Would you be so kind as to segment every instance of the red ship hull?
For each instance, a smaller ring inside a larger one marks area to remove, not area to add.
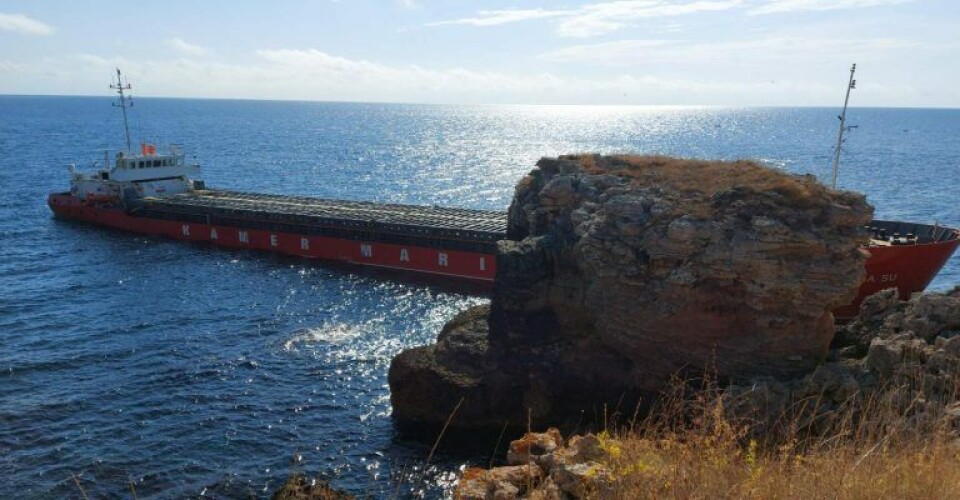
[[[129,215],[122,208],[105,208],[86,205],[69,194],[50,194],[48,202],[55,215],[140,234],[163,236],[179,240],[203,242],[225,247],[274,252],[287,255],[442,276],[488,283],[492,283],[496,272],[496,262],[493,254],[403,245],[372,241],[368,242],[354,240],[251,229],[241,229],[227,226],[154,219]]]
[[[885,246],[872,245],[864,249],[871,253],[866,263],[867,275],[858,292],[856,299],[850,304],[834,310],[835,317],[839,319],[847,319],[855,317],[858,313],[860,304],[864,298],[884,289],[897,288],[901,298],[906,299],[915,293],[922,292],[929,284],[960,244],[960,237],[956,230],[943,228],[945,238],[939,241],[909,245]]]
[[[124,209],[91,206],[66,193],[50,194],[48,202],[54,213],[59,216],[141,234],[163,236],[179,240],[204,242],[230,248],[242,248],[316,259],[463,279],[486,284],[492,283],[496,273],[496,256],[491,252],[455,250],[407,244],[398,244],[253,229],[240,229],[232,226],[157,219],[130,215]],[[897,230],[931,233],[917,243],[906,245],[873,245],[864,248],[871,254],[866,263],[866,278],[853,302],[834,311],[837,319],[848,319],[856,316],[863,298],[884,289],[897,288],[902,299],[924,290],[960,244],[960,232],[952,229],[912,224],[877,221],[875,222],[891,229],[890,234]]]

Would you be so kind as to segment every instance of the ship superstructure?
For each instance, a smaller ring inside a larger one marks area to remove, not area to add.
[[[122,83],[122,73],[117,68],[117,83],[110,86],[117,91],[118,101],[114,105],[120,108],[122,112],[127,150],[116,152],[111,164],[110,152],[104,152],[103,168],[90,172],[78,171],[75,165],[70,165],[71,181],[71,195],[85,203],[102,205],[111,204],[129,206],[143,198],[191,192],[197,185],[202,186],[202,181],[197,180],[200,174],[200,164],[190,164],[178,145],[170,145],[166,153],[158,153],[155,144],[141,143],[139,153],[132,151],[127,112],[128,107],[132,107],[132,101],[125,91],[131,90],[131,85]]]

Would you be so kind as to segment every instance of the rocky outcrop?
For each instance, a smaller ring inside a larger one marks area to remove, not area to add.
[[[543,499],[563,499],[587,497],[610,498],[615,480],[607,465],[603,463],[610,453],[613,441],[604,444],[604,440],[593,434],[574,436],[566,444],[557,429],[552,428],[545,433],[527,433],[520,439],[511,442],[507,456],[508,465],[487,470],[469,467],[463,474],[453,494],[454,498],[462,500],[512,499],[521,497]]]
[[[301,474],[294,474],[270,497],[274,500],[354,500],[353,496],[333,488],[327,481],[315,478],[311,479]]]
[[[763,376],[785,377],[811,370],[824,360],[834,332],[832,309],[853,299],[865,271],[861,227],[871,219],[872,210],[861,195],[827,189],[810,177],[793,176],[748,162],[711,162],[650,157],[606,157],[589,155],[544,159],[518,185],[509,213],[508,239],[499,243],[495,289],[490,306],[462,314],[443,329],[437,344],[402,352],[392,363],[389,376],[395,417],[402,423],[443,423],[460,402],[453,425],[461,427],[559,421],[565,417],[602,415],[604,405],[629,411],[639,397],[657,393],[673,375],[714,373],[727,380]]]
[[[858,318],[838,329],[829,361],[803,377],[785,380],[758,378],[726,387],[723,394],[728,417],[752,422],[754,432],[764,432],[779,420],[800,421],[814,432],[820,427],[836,424],[831,417],[842,409],[861,409],[868,412],[881,410],[910,416],[910,421],[917,432],[947,429],[960,439],[960,335],[960,288],[946,293],[931,293],[914,296],[908,301],[900,301],[896,289],[883,290],[863,301]]]
[[[682,437],[701,436],[706,444],[731,439],[733,443],[749,441],[752,448],[759,441],[774,445],[774,449],[793,450],[799,439],[820,436],[810,442],[830,443],[829,450],[842,446],[837,440],[852,439],[894,447],[908,436],[923,436],[907,443],[946,443],[950,449],[960,449],[960,287],[950,292],[919,295],[906,302],[899,302],[895,288],[883,291],[863,301],[858,318],[839,329],[829,356],[830,360],[804,376],[788,379],[764,377],[690,394],[673,412],[688,417],[672,423],[670,415],[653,417],[642,425],[648,437],[626,433],[633,449],[629,459],[620,460],[623,441],[609,438],[606,434],[574,436],[566,442],[555,428],[543,433],[529,433],[509,444],[505,467],[466,469],[454,492],[455,499],[525,498],[532,499],[625,498],[623,484],[634,484],[650,471],[671,471],[665,452],[682,445]],[[684,460],[705,460],[695,454],[680,453]],[[790,451],[789,458],[799,464],[802,456]],[[689,433],[670,427],[674,423],[687,426]],[[870,455],[856,452],[857,463]],[[741,453],[737,448],[725,452]]]

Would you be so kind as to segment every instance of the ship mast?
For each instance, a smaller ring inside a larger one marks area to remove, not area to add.
[[[123,90],[131,90],[130,84],[123,85],[121,79],[121,73],[119,68],[117,68],[117,85],[110,84],[110,88],[116,90],[118,94],[119,103],[114,103],[112,106],[121,107],[123,117],[126,141],[127,149],[128,154],[132,151],[129,127],[126,109],[133,106],[132,97],[126,97]]]
[[[838,117],[840,121],[840,125],[837,142],[834,153],[832,181],[832,188],[836,189],[837,182],[839,161],[841,152],[841,148],[843,141],[843,136],[845,129],[845,119],[851,90],[855,88],[856,82],[854,75],[856,67],[855,63],[851,66],[848,86],[846,91],[846,95],[842,112]]]

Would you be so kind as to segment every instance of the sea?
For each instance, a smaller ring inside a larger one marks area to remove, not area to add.
[[[84,170],[104,165],[104,151],[125,147],[123,121],[109,98],[0,96],[0,498],[224,498],[267,497],[294,472],[328,479],[338,488],[366,498],[440,497],[448,494],[459,470],[503,457],[507,436],[471,447],[435,445],[436,439],[399,433],[391,417],[387,373],[391,357],[403,349],[433,342],[444,323],[461,310],[488,300],[481,292],[309,261],[139,236],[56,219],[44,203],[49,192],[69,190],[68,164]],[[525,106],[467,106],[135,98],[129,124],[134,143],[177,144],[200,162],[207,187],[256,192],[502,210],[508,207],[515,183],[542,157],[584,152],[661,154],[713,159],[753,158],[779,169],[828,179],[838,130],[838,108],[790,108]],[[878,217],[960,226],[960,110],[850,108],[838,187],[866,193]],[[960,256],[953,256],[929,288],[942,291],[960,283]]]

